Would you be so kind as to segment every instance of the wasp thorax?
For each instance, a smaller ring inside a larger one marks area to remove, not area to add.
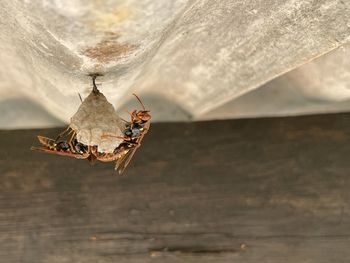
[[[65,151],[69,149],[70,148],[69,144],[65,141],[59,141],[61,142],[57,142],[56,147],[58,150],[62,150]]]
[[[134,138],[139,137],[141,134],[144,127],[144,123],[133,123],[130,125],[126,126],[126,128],[124,134],[129,137]]]
[[[89,150],[88,149],[87,145],[82,144],[82,143],[76,141],[74,147],[77,152],[83,154],[81,153],[85,153]]]

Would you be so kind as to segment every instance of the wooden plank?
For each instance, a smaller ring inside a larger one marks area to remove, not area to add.
[[[125,177],[114,176],[112,164],[100,163],[92,167],[85,161],[43,154],[29,151],[30,146],[36,143],[36,134],[54,137],[61,129],[6,131],[0,132],[0,249],[0,262],[164,262],[326,262],[350,262],[350,209],[349,146],[350,114],[329,115],[287,118],[238,120],[191,123],[154,124],[127,171]]]

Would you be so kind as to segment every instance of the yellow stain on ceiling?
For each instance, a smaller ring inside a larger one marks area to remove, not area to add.
[[[102,0],[98,0],[94,9],[92,12],[93,12],[94,19],[90,22],[92,22],[91,26],[92,26],[94,30],[101,31],[107,31],[119,25],[123,22],[132,18],[134,14],[130,7],[124,5],[120,5],[113,8],[105,9],[102,7],[105,5],[101,4],[106,1]]]

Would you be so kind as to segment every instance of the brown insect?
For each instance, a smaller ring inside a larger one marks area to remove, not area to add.
[[[117,160],[115,168],[118,172],[121,175],[130,162],[137,149],[141,146],[141,142],[145,135],[148,131],[150,127],[150,122],[151,116],[149,113],[150,111],[145,109],[145,107],[140,99],[137,95],[133,93],[133,94],[139,102],[143,109],[139,111],[135,110],[130,114],[131,118],[130,122],[125,121],[126,123],[126,128],[124,132],[125,137],[123,137],[125,145],[121,144],[121,146],[123,153]],[[110,137],[121,138],[120,136],[108,135],[102,135],[105,137]],[[123,166],[121,164],[124,162]]]
[[[77,140],[77,133],[69,125],[56,139],[52,139],[41,136],[37,136],[40,143],[41,143],[41,147],[32,147],[31,150],[60,155],[73,157],[79,159],[86,159],[92,164],[97,160],[104,162],[116,161],[115,168],[119,175],[122,175],[135,153],[137,149],[141,146],[141,142],[148,130],[149,130],[151,117],[148,110],[146,110],[142,102],[136,94],[133,94],[140,103],[142,107],[142,110],[135,110],[130,114],[131,118],[130,122],[123,120],[125,125],[124,136],[116,136],[112,134],[103,134],[102,137],[110,137],[122,139],[122,142],[115,148],[113,152],[100,152],[97,145],[87,145],[82,143]],[[93,92],[99,92],[95,83],[96,76],[93,76]]]

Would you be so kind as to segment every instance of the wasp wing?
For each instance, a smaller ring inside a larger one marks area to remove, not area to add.
[[[31,150],[43,152],[53,154],[72,157],[79,159],[84,159],[88,158],[90,154],[88,153],[81,154],[79,153],[74,153],[68,150],[64,151],[65,150],[60,150],[56,148],[56,141],[50,138],[49,138],[42,136],[39,135],[38,137],[37,135],[39,142],[44,146],[40,147],[31,147]]]
[[[150,125],[149,123],[144,129],[141,135],[137,138],[135,142],[135,146],[128,149],[128,151],[119,159],[118,159],[116,164],[115,169],[116,170],[118,171],[119,175],[123,175],[122,174],[130,162],[136,151],[141,145],[141,142],[147,132],[148,132]]]
[[[135,146],[129,146],[124,145],[119,147],[118,148],[114,153],[99,153],[97,157],[97,159],[103,162],[107,162],[116,161],[115,170],[119,172],[118,173],[120,176],[122,173],[119,168],[120,166],[123,162],[128,157]]]
[[[126,162],[130,157],[134,150],[134,148],[129,148],[121,155],[116,160],[115,169],[121,177],[124,171],[127,166]]]
[[[85,159],[89,157],[89,153],[84,154],[74,153],[66,151],[61,151],[44,147],[31,147],[31,150],[42,152],[59,155],[63,156],[67,156],[72,157],[79,159]]]

